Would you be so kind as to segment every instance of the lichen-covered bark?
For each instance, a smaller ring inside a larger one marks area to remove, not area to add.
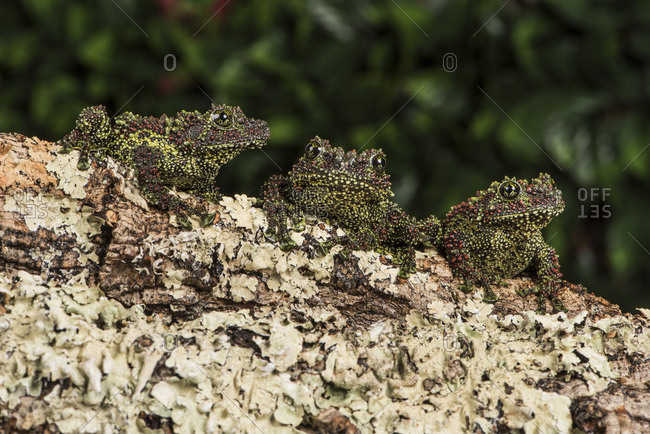
[[[431,249],[417,254],[418,271],[407,281],[397,280],[398,268],[376,252],[353,252],[348,260],[335,253],[319,256],[313,247],[333,229],[320,223],[292,236],[300,248],[288,254],[264,239],[265,215],[244,196],[222,199],[213,225],[202,227],[196,220],[192,231],[181,231],[169,215],[147,206],[128,174],[109,161],[79,173],[74,154],[55,156],[56,145],[16,135],[0,136],[0,426],[6,430],[40,430],[44,432],[106,432],[128,430],[175,432],[435,432],[443,430],[491,431],[521,429],[529,432],[626,430],[637,431],[650,427],[650,328],[650,311],[621,316],[619,308],[575,285],[559,294],[569,312],[552,315],[535,314],[536,297],[521,299],[514,291],[534,284],[528,279],[513,279],[496,291],[501,298],[494,306],[480,302],[480,291],[468,295],[459,291],[444,259]]]

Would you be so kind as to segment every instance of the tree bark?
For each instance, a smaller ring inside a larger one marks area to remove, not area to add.
[[[495,291],[500,298],[493,306],[481,302],[481,291],[463,294],[444,259],[431,248],[417,254],[418,271],[406,281],[397,279],[398,268],[375,252],[354,252],[346,259],[335,250],[321,257],[314,247],[335,230],[316,221],[303,232],[292,234],[299,247],[286,253],[264,238],[265,215],[247,196],[225,197],[220,204],[198,204],[217,212],[214,223],[204,227],[194,218],[191,232],[180,229],[171,215],[146,205],[130,172],[111,161],[97,162],[86,173],[76,169],[77,152],[57,156],[58,145],[14,134],[0,136],[0,291],[5,295],[0,310],[0,425],[9,430],[97,432],[134,426],[166,432],[212,431],[289,432],[431,432],[443,430],[500,431],[642,431],[650,427],[650,311],[622,315],[617,306],[574,284],[560,294],[568,313],[538,315],[536,297],[520,298],[515,291],[535,285],[530,278],[511,279]]]

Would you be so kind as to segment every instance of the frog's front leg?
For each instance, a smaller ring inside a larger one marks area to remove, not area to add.
[[[385,242],[393,251],[393,255],[395,259],[401,266],[399,277],[406,279],[410,273],[415,272],[415,246],[427,242],[434,244],[438,243],[440,236],[440,224],[437,218],[433,216],[421,221],[405,213],[397,205],[390,205],[385,220],[380,225],[386,225],[387,238]],[[378,229],[377,233],[383,232]]]
[[[418,220],[417,224],[417,228],[421,235],[421,241],[429,243],[430,245],[437,246],[440,242],[442,235],[442,228],[439,219],[432,215],[423,220]]]
[[[265,237],[271,241],[281,243],[281,250],[291,250],[296,246],[294,241],[289,237],[289,230],[287,226],[287,220],[293,213],[293,206],[284,198],[284,192],[287,187],[287,180],[281,175],[275,175],[266,181],[262,189],[262,194],[263,208],[266,213],[268,221],[268,228],[265,232]]]
[[[450,231],[445,236],[441,242],[447,260],[455,277],[459,278],[463,281],[460,286],[461,291],[468,293],[472,292],[475,287],[484,287],[484,301],[487,303],[495,303],[499,298],[491,289],[492,284],[496,284],[501,280],[489,276],[478,269],[472,264],[471,250],[465,240],[461,231]]]
[[[193,194],[213,203],[218,204],[221,199],[223,195],[220,191],[219,187],[213,182],[207,182],[202,184],[196,188],[188,190],[189,193]]]
[[[67,153],[74,149],[81,150],[77,166],[79,170],[86,170],[90,167],[89,158],[89,154],[93,153],[97,154],[108,147],[111,131],[110,120],[103,106],[94,106],[83,109],[78,118],[74,130],[58,142],[63,147],[59,152],[63,154]]]
[[[212,203],[218,204],[223,196],[218,187],[212,182],[207,182],[194,189],[187,190],[188,193],[192,194]],[[208,226],[213,222],[217,212],[207,212],[202,214],[201,215],[201,221],[204,226]]]
[[[398,275],[399,278],[404,280],[408,279],[410,274],[416,272],[415,263],[415,251],[413,246],[390,246],[387,250],[393,257],[393,262],[400,265],[400,269]]]
[[[525,296],[533,293],[538,294],[539,312],[545,312],[545,300],[550,301],[555,311],[565,311],[566,309],[558,297],[559,289],[564,286],[562,275],[560,271],[559,258],[554,249],[545,243],[540,233],[534,237],[534,241],[537,247],[537,252],[531,263],[531,267],[537,278],[541,281],[538,285],[526,291],[520,291],[520,295]]]
[[[201,215],[198,210],[188,204],[177,196],[170,194],[170,188],[163,182],[164,176],[159,164],[163,161],[164,155],[158,150],[153,149],[147,146],[137,146],[133,151],[133,164],[135,168],[136,176],[141,187],[144,195],[149,202],[163,210],[172,212],[176,215],[181,226],[187,230],[191,229],[191,225],[187,218],[187,214]]]

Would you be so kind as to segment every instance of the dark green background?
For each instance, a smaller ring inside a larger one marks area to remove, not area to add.
[[[530,178],[543,171],[551,174],[564,193],[567,210],[544,231],[560,254],[564,275],[630,311],[637,307],[650,307],[650,226],[650,141],[649,120],[650,2],[638,0],[624,2],[571,0],[535,1],[326,1],[266,0],[244,1],[26,0],[3,3],[0,26],[0,131],[14,131],[56,141],[72,128],[78,112],[87,105],[105,104],[111,115],[118,110],[155,115],[187,109],[208,110],[211,100],[242,106],[247,115],[268,120],[273,135],[265,151],[242,154],[220,174],[224,192],[256,195],[265,178],[290,168],[316,133],[347,149],[371,146],[385,149],[397,202],[420,218],[432,213],[441,217],[454,205],[506,175]]]

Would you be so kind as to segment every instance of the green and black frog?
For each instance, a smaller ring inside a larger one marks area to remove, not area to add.
[[[498,299],[490,287],[505,278],[511,278],[525,271],[530,272],[538,279],[540,285],[532,290],[539,296],[540,310],[544,310],[545,300],[550,300],[556,310],[562,310],[563,306],[557,297],[558,291],[563,285],[558,256],[553,248],[546,244],[540,230],[565,209],[561,192],[548,174],[540,174],[538,178],[529,181],[506,177],[502,182],[494,182],[485,190],[477,192],[476,196],[453,207],[442,221],[442,236],[439,242],[439,248],[445,255],[455,276],[464,280],[463,288],[470,292],[476,285],[484,288],[486,301],[493,302]]]
[[[419,221],[403,212],[398,205],[389,200],[393,196],[389,176],[386,172],[386,158],[382,150],[372,149],[359,153],[352,151],[346,152],[339,147],[332,147],[327,140],[316,137],[307,145],[304,155],[286,176],[277,175],[268,180],[263,187],[263,207],[267,213],[269,222],[268,237],[279,242],[285,250],[295,247],[289,236],[286,219],[291,218],[294,224],[294,230],[304,230],[304,215],[313,215],[345,230],[346,235],[333,238],[325,244],[325,248],[338,243],[350,250],[372,250],[393,255],[394,262],[400,264],[400,278],[406,278],[415,268],[415,246],[423,240],[436,236],[440,227],[437,219],[431,217],[424,221]]]
[[[62,153],[78,148],[81,152],[78,164],[79,169],[84,170],[89,168],[89,156],[103,157],[107,155],[119,162],[133,168],[145,196],[152,204],[180,215],[199,213],[175,195],[169,194],[172,187],[196,195],[216,203],[221,197],[216,181],[216,176],[222,166],[246,149],[260,148],[266,144],[270,133],[265,121],[247,118],[239,107],[213,106],[206,113],[182,111],[175,116],[147,117],[127,112],[111,119],[102,105],[85,108],[78,117],[75,128],[58,143],[63,146]]]

